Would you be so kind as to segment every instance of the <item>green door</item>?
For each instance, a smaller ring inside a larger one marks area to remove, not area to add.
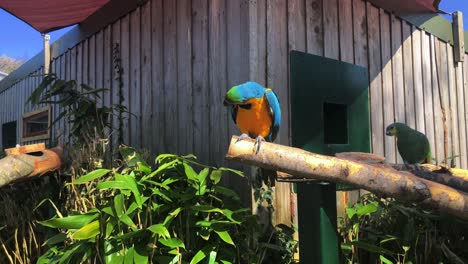
[[[367,69],[359,66],[296,51],[291,51],[290,56],[291,117],[292,127],[292,142],[294,147],[298,147],[318,154],[333,155],[338,152],[355,151],[370,152],[369,98]],[[339,263],[339,245],[336,227],[337,222],[336,209],[336,185],[331,183],[298,183],[297,187],[300,251],[301,263]]]

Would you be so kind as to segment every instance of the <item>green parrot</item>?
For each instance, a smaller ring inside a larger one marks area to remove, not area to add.
[[[386,136],[395,136],[397,141],[397,145],[398,151],[403,160],[405,164],[412,164],[431,163],[432,156],[429,142],[427,137],[422,133],[418,131],[411,128],[405,124],[396,122],[390,125],[386,128]]]

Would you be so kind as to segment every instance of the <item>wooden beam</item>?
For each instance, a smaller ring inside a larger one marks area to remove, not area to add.
[[[463,21],[463,17],[462,12],[458,11],[452,13],[452,18],[453,22],[452,23],[453,29],[454,51],[454,61],[457,62],[463,62],[464,58],[465,51],[464,44],[464,38]]]
[[[297,177],[340,183],[350,185],[367,190],[382,196],[393,197],[405,201],[420,203],[425,206],[438,209],[468,220],[468,194],[442,184],[423,179],[405,171],[398,171],[390,166],[376,162],[364,162],[316,154],[300,149],[262,141],[260,151],[255,155],[255,141],[248,139],[237,142],[237,137],[233,135],[226,158],[228,159],[246,164],[284,172]]]

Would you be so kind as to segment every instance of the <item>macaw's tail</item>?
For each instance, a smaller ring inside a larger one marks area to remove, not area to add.
[[[277,176],[277,172],[276,171],[262,168],[258,168],[255,174],[256,174],[254,177],[255,181],[254,185],[256,186],[254,187],[261,187],[263,183],[264,184],[270,187],[274,187],[275,185],[275,181]]]

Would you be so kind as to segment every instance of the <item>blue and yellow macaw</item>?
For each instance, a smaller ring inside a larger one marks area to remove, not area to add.
[[[241,140],[250,137],[256,139],[256,154],[260,148],[261,141],[265,140],[269,142],[274,141],[279,131],[281,119],[281,112],[279,100],[271,88],[265,88],[258,83],[250,81],[233,87],[227,92],[223,104],[231,106],[231,110],[232,118],[242,133],[238,140]]]
[[[271,88],[264,88],[259,84],[251,81],[232,87],[227,93],[224,100],[224,105],[231,107],[231,111],[232,119],[240,130],[242,134],[238,139],[238,141],[251,137],[256,139],[255,148],[255,154],[257,154],[260,148],[261,142],[265,140],[269,142],[274,141],[279,131],[281,119],[281,112],[279,100]],[[266,184],[273,186],[275,181],[276,172],[261,169],[259,179],[263,179]]]

